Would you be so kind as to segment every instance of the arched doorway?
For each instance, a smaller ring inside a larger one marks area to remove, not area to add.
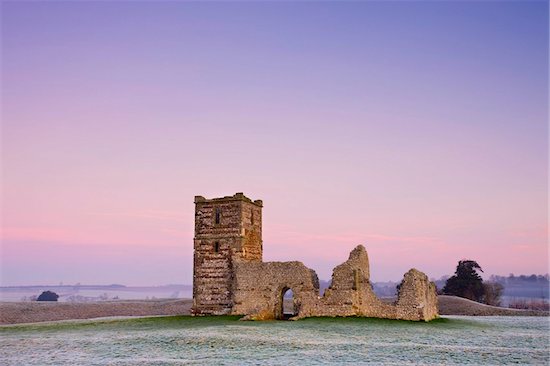
[[[297,315],[298,311],[296,303],[295,295],[292,289],[288,287],[284,287],[282,291],[281,296],[281,315],[280,319],[287,320]]]

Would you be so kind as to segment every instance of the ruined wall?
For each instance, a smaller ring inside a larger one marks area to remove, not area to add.
[[[396,303],[390,304],[382,301],[377,297],[372,289],[369,277],[369,266],[367,252],[363,246],[359,245],[351,252],[348,260],[334,269],[332,283],[318,303],[314,305],[310,314],[316,316],[360,316],[380,318],[430,321],[438,316],[437,298],[435,284],[429,281],[426,275],[416,269],[412,269],[405,274]]]
[[[251,315],[246,319],[254,319],[261,320],[282,318],[283,294],[288,289],[293,290],[295,306],[298,310],[302,308],[306,309],[318,298],[319,288],[319,283],[316,273],[300,262],[266,262],[256,263],[237,261],[235,265],[234,288],[234,305],[232,314],[241,315]]]
[[[333,271],[331,285],[325,292],[323,296],[318,303],[314,304],[313,308],[308,316],[351,316],[355,315],[380,317],[382,313],[380,309],[385,308],[384,304],[376,297],[372,291],[370,281],[370,273],[368,256],[364,247],[360,245],[351,252],[347,261],[337,266]]]
[[[431,321],[438,316],[436,291],[434,283],[429,282],[426,275],[414,269],[405,274],[398,298],[395,304],[389,304],[381,301],[372,290],[369,275],[369,265],[367,253],[364,247],[360,245],[351,252],[348,260],[334,269],[331,285],[321,297],[319,293],[317,275],[299,262],[235,263],[233,314],[246,315],[245,319],[278,319],[282,317],[282,296],[285,290],[289,288],[293,290],[297,313],[294,319],[315,316],[360,316],[381,318]]]
[[[435,284],[429,280],[425,274],[415,269],[410,269],[405,275],[398,295],[398,299],[396,303],[397,315],[397,319],[422,320],[430,320],[435,318],[439,315],[437,294],[437,290]]]

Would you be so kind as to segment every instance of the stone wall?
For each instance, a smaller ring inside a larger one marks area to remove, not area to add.
[[[241,248],[237,252],[240,259],[251,261],[262,261],[262,254],[263,250],[262,241],[262,212],[261,201],[256,201],[256,203],[241,201],[241,236],[240,240],[241,244]]]
[[[316,273],[300,262],[267,262],[253,263],[241,261],[235,263],[233,314],[244,315],[249,315],[248,319],[282,319],[283,296],[284,292],[289,289],[293,290],[295,307],[299,312],[303,305],[305,310],[318,298],[319,290],[319,283]]]
[[[258,263],[236,262],[234,268],[234,306],[231,314],[245,315],[245,319],[282,319],[283,294],[286,289],[292,289],[294,296],[294,304],[297,314],[293,319],[315,316],[360,316],[382,318],[430,321],[438,316],[436,291],[433,283],[429,282],[427,276],[414,268],[406,273],[395,304],[387,304],[378,299],[372,290],[369,275],[369,265],[367,252],[361,244],[351,252],[348,260],[334,269],[331,285],[321,297],[319,293],[318,280],[314,271],[308,268],[300,262],[274,262]]]

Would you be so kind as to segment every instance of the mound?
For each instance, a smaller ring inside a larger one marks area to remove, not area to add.
[[[499,315],[504,316],[548,316],[549,312],[543,311],[513,309],[491,306],[483,304],[467,299],[454,296],[440,295],[438,297],[440,315],[457,315],[480,316],[495,316]]]

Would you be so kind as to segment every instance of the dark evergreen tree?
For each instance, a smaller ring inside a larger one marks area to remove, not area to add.
[[[462,297],[480,302],[484,299],[484,291],[483,280],[476,270],[483,272],[481,268],[477,262],[472,260],[461,260],[458,264],[454,275],[448,279],[444,288],[442,289],[444,294],[452,295]]]
[[[48,291],[43,291],[38,297],[36,301],[58,301],[59,296],[54,292]]]

